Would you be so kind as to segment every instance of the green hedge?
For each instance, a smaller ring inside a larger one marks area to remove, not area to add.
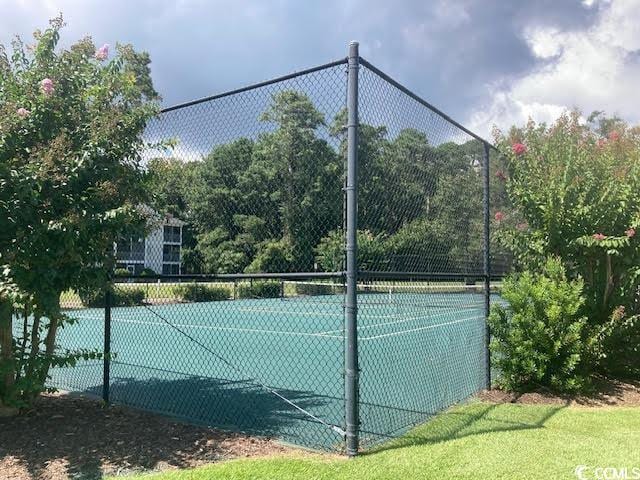
[[[238,298],[276,298],[281,296],[281,285],[279,281],[257,281],[247,284],[239,284],[237,291]]]
[[[111,306],[115,307],[124,306],[135,306],[144,304],[146,294],[144,290],[140,288],[115,288],[111,297]],[[96,308],[105,308],[105,298],[103,290],[89,290],[87,291],[80,291],[79,295],[83,305],[87,307]]]
[[[188,284],[179,286],[175,290],[178,296],[182,298],[182,300],[192,302],[203,302],[228,300],[230,297],[230,290],[224,287],[217,287],[198,284]]]

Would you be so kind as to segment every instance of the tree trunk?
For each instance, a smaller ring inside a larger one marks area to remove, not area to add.
[[[0,409],[13,395],[12,389],[15,381],[15,373],[13,349],[12,312],[12,304],[8,299],[0,298],[0,365],[5,372],[0,379],[2,396],[0,396]]]
[[[45,384],[51,363],[51,357],[53,356],[55,349],[55,343],[57,330],[61,321],[60,306],[60,294],[58,294],[54,302],[54,306],[49,313],[49,324],[46,337],[44,342],[45,354],[48,360],[43,366],[40,372],[40,382]]]

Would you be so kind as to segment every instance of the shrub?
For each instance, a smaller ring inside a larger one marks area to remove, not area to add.
[[[111,296],[111,307],[130,306],[136,306],[144,304],[146,296],[144,289],[140,288],[115,288]],[[105,308],[105,296],[103,290],[93,289],[87,290],[81,290],[79,293],[80,298],[84,306],[92,308]]]
[[[281,284],[277,281],[255,281],[248,284],[239,284],[237,292],[239,298],[278,298],[281,294]]]
[[[195,302],[203,302],[229,300],[230,296],[230,293],[228,289],[224,287],[217,287],[198,284],[189,284],[185,285],[182,285],[176,288],[176,292],[184,301]]]
[[[588,352],[590,364],[595,366],[600,373],[618,378],[631,379],[640,379],[640,315],[633,315],[629,316],[624,306],[620,306],[615,309],[607,322],[603,325],[595,327],[592,331]]]
[[[114,276],[119,277],[127,277],[131,276],[131,272],[128,269],[124,268],[118,268],[114,270]]]
[[[541,273],[526,272],[505,280],[502,295],[509,304],[508,308],[494,303],[489,318],[492,335],[491,347],[493,364],[500,370],[499,385],[509,390],[526,391],[544,387],[560,392],[574,391],[584,386],[584,378],[581,374],[581,359],[585,344],[583,340],[586,318],[579,314],[584,303],[582,280],[568,281],[561,260],[550,257],[543,266]]]
[[[140,276],[156,276],[157,274],[153,269],[149,268],[145,268],[141,271]]]
[[[299,283],[295,285],[295,293],[298,295],[310,296],[319,295],[335,295],[344,292],[345,287],[341,284],[311,283]]]

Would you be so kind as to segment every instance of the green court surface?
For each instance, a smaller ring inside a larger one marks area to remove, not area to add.
[[[170,415],[197,423],[273,437],[304,446],[326,450],[342,450],[344,422],[344,294],[331,292],[327,295],[304,295],[287,298],[247,299],[197,303],[178,303],[112,308],[111,350],[115,355],[111,364],[110,401]],[[385,288],[358,295],[361,436],[364,447],[394,437],[484,387],[486,359],[483,295],[481,291],[448,292]],[[92,348],[103,350],[104,309],[79,309],[66,312],[79,321],[63,329],[57,343],[61,349]],[[50,384],[60,389],[102,394],[102,361],[89,361],[70,369],[53,369]]]

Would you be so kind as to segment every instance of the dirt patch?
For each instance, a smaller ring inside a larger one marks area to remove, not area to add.
[[[481,392],[476,396],[481,400],[493,403],[545,404],[592,407],[640,407],[640,382],[625,382],[609,380],[599,380],[595,386],[593,393],[572,396],[566,395],[558,395],[544,391],[516,394],[497,389]]]
[[[147,470],[161,470],[191,467],[232,458],[262,456],[293,451],[271,440],[224,432],[182,423],[157,415],[117,406],[105,408],[96,400],[60,394],[42,396],[33,410],[16,417],[0,418],[0,480],[63,480],[73,478],[91,479],[101,478],[103,474],[122,474]]]

